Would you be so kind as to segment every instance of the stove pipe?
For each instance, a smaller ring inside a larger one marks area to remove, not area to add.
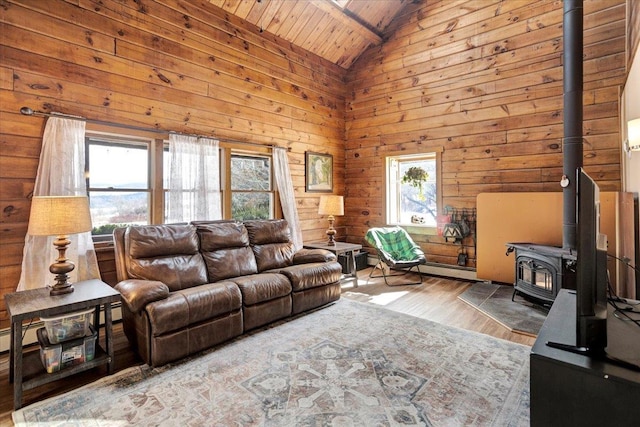
[[[568,178],[569,185],[563,188],[563,249],[575,249],[577,245],[576,226],[576,169],[582,166],[583,152],[582,128],[583,122],[583,0],[563,0],[563,101],[564,105],[563,116],[564,127],[563,150],[563,171],[564,177]]]

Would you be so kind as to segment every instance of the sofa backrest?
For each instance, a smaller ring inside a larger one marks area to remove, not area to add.
[[[286,220],[251,220],[243,222],[248,232],[250,244],[256,259],[258,272],[271,269],[287,267],[293,264],[293,258],[295,250],[291,241],[290,229]]]
[[[181,225],[153,225],[128,227],[124,233],[124,259],[127,276],[132,279],[158,280],[166,284],[171,292],[203,284],[208,281],[205,263],[199,249],[199,240],[195,226],[188,224]]]
[[[257,263],[251,248],[247,230],[242,223],[227,221],[213,221],[211,222],[196,222],[197,231],[200,241],[200,249],[206,264],[209,281],[214,282],[224,279],[257,273]]]

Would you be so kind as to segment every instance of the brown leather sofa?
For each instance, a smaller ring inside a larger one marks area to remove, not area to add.
[[[138,226],[116,229],[114,235],[118,288],[123,298],[123,325],[126,336],[143,360],[151,366],[159,366],[224,342],[251,330],[340,299],[341,266],[330,251],[302,249],[296,252],[290,240],[289,228],[285,220],[244,221],[224,221],[194,222],[190,224]]]

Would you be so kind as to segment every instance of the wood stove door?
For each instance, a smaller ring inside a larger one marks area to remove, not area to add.
[[[549,302],[554,301],[557,286],[554,282],[557,278],[557,267],[540,259],[530,256],[518,256],[516,260],[516,279],[515,288],[518,292]]]

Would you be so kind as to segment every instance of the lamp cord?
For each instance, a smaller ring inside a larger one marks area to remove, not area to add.
[[[22,335],[22,340],[20,341],[24,341],[24,339],[26,335],[27,332],[32,325],[34,318],[31,318],[28,324],[24,329]]]

